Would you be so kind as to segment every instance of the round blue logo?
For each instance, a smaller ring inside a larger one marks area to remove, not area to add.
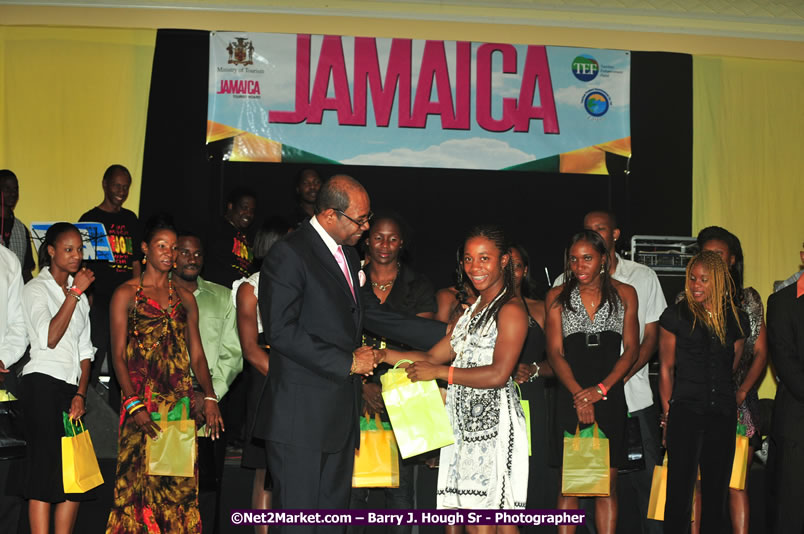
[[[582,101],[585,109],[592,117],[601,117],[608,111],[611,105],[611,100],[608,94],[604,91],[600,89],[592,89],[585,94]]]
[[[597,76],[600,69],[598,62],[591,56],[586,54],[577,56],[573,61],[571,69],[573,74],[578,80],[586,82],[593,80]]]

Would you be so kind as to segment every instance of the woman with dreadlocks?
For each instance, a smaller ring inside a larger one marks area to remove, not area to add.
[[[745,425],[749,442],[747,458],[747,471],[750,472],[754,450],[760,446],[761,438],[759,430],[760,418],[758,391],[759,380],[767,365],[767,339],[762,300],[758,292],[752,287],[743,288],[744,272],[744,260],[740,240],[733,234],[724,228],[717,226],[710,226],[701,230],[696,238],[700,250],[710,250],[719,254],[726,264],[735,286],[734,301],[747,315],[750,323],[750,332],[746,332],[746,337],[742,357],[733,369],[734,383],[738,417],[738,422]],[[747,488],[739,489],[729,487],[729,506],[733,534],[744,534],[748,532],[750,521],[750,508]],[[696,485],[695,517],[691,529],[692,534],[700,533],[701,497],[700,487]],[[682,290],[677,300],[682,300],[686,297]]]
[[[684,299],[667,308],[660,318],[660,392],[662,407],[662,418],[668,457],[668,474],[664,529],[665,533],[684,533],[689,531],[693,490],[700,465],[702,502],[701,532],[716,532],[726,520],[725,507],[735,447],[735,424],[737,412],[732,369],[741,360],[746,336],[751,332],[748,317],[735,304],[735,286],[726,264],[718,253],[705,249],[693,257],[687,266]]]
[[[427,353],[386,351],[385,362],[394,363],[401,359],[414,360],[406,370],[411,381],[441,379],[449,382],[446,405],[456,442],[441,449],[437,497],[438,508],[467,509],[509,509],[526,507],[528,451],[525,419],[511,377],[527,336],[527,314],[521,299],[515,299],[514,279],[509,244],[502,229],[495,226],[479,226],[470,232],[465,242],[463,260],[464,271],[478,294],[478,300],[461,315],[449,336],[444,338]],[[515,531],[515,527],[498,526],[499,531]],[[466,527],[475,531],[494,528],[476,526]]]
[[[565,432],[575,434],[577,426],[586,427],[596,422],[609,441],[610,467],[609,496],[595,496],[595,518],[597,530],[602,534],[612,534],[616,531],[617,513],[617,471],[625,462],[625,446],[624,439],[627,410],[623,379],[636,361],[639,345],[638,305],[636,292],[632,286],[613,280],[610,275],[609,256],[603,238],[594,230],[583,230],[572,237],[565,259],[565,283],[549,291],[546,298],[546,331],[548,360],[560,382],[555,395],[553,445],[550,463],[560,467],[563,456],[563,436]],[[557,508],[562,509],[579,509],[578,496],[565,496],[559,491]],[[576,526],[560,526],[559,533],[573,533]]]

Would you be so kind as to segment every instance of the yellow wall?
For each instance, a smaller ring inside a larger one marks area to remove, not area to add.
[[[37,221],[76,221],[82,213],[103,201],[101,181],[104,170],[112,163],[124,164],[131,171],[134,181],[127,206],[136,212],[139,201],[139,180],[141,176],[147,106],[156,30],[7,26],[0,26],[0,168],[10,168],[17,174],[20,184],[20,200],[16,210],[17,217],[28,224]]]
[[[756,288],[766,303],[775,281],[785,279],[798,270],[800,245],[804,239],[804,222],[800,204],[804,196],[804,153],[801,149],[801,141],[804,137],[804,62],[778,61],[695,56],[693,66],[693,130],[694,134],[693,167],[693,231],[711,225],[718,225],[729,229],[740,238],[745,257],[745,285]],[[771,376],[767,376],[760,391],[762,397],[771,397],[776,389]]]

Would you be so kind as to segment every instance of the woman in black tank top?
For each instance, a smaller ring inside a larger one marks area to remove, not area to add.
[[[528,334],[515,373],[515,380],[520,386],[523,400],[527,400],[529,404],[530,416],[531,455],[529,459],[529,480],[526,509],[547,509],[555,507],[555,493],[553,489],[557,484],[557,470],[548,468],[548,413],[545,384],[546,378],[554,376],[545,354],[546,340],[543,328],[545,316],[544,301],[530,298],[531,288],[529,273],[529,257],[527,252],[521,245],[516,245],[511,249],[516,291],[516,297],[521,299],[528,313]],[[528,531],[532,527],[524,527],[523,532]]]

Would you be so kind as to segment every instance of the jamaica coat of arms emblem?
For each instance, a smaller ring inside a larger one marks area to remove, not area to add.
[[[253,57],[254,47],[251,41],[243,37],[236,37],[234,41],[229,43],[226,49],[229,54],[228,64],[241,65],[253,65]]]

